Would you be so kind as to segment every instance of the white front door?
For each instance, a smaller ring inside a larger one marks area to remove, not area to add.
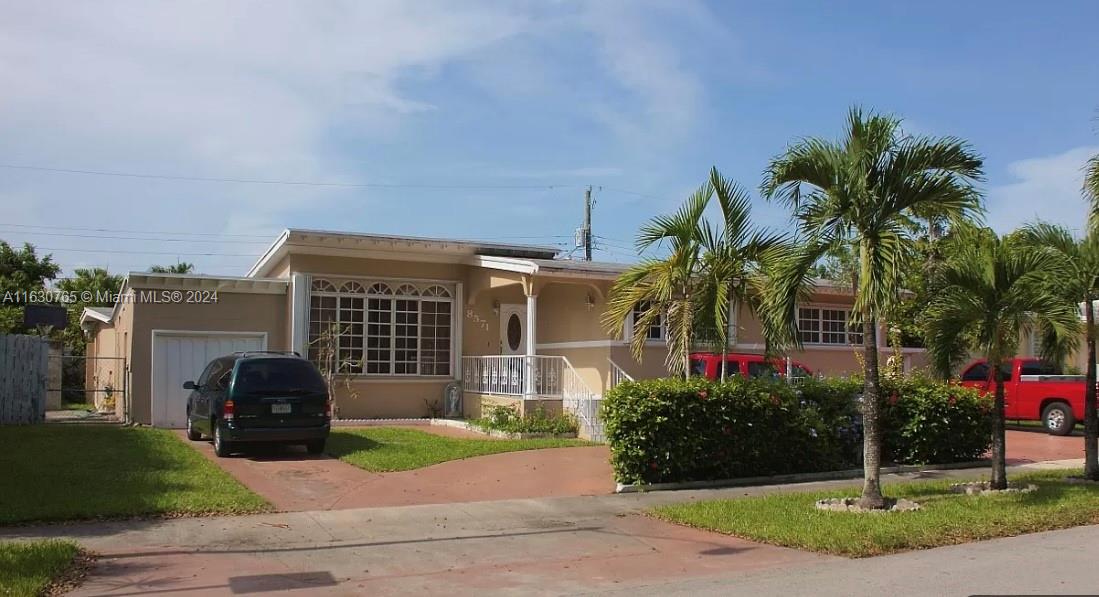
[[[524,348],[526,332],[526,318],[527,310],[525,305],[519,304],[502,304],[500,308],[500,322],[501,354],[508,355],[520,355],[525,354]]]
[[[152,425],[159,427],[177,428],[184,427],[186,422],[186,402],[190,391],[182,389],[184,381],[196,381],[208,363],[218,357],[228,355],[234,352],[266,349],[266,333],[198,333],[155,331],[153,335],[152,358],[152,372],[151,419]]]

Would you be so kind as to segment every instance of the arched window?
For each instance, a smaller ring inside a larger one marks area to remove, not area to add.
[[[451,293],[445,287],[438,285],[432,285],[424,290],[423,293],[424,296],[436,297],[442,297],[446,298],[451,296]]]
[[[354,281],[346,281],[340,288],[340,293],[359,294],[364,294],[366,291],[363,285],[358,282]]]
[[[337,374],[359,374],[393,376],[450,376],[455,330],[453,295],[444,285],[430,283],[420,287],[408,282],[389,283],[360,280],[333,281],[317,277],[312,283],[313,294],[310,306],[309,355],[322,370],[335,369]]]

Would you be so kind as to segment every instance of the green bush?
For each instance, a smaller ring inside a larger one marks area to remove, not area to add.
[[[862,436],[858,402],[863,383],[857,378],[806,380],[794,388],[781,382],[746,379],[736,376],[723,384],[699,378],[650,380],[622,383],[606,394],[601,412],[617,480],[630,483],[676,482],[849,469],[860,466]],[[988,447],[989,410],[987,400],[970,390],[920,378],[883,384],[883,418],[889,430],[884,439],[886,459],[901,462],[949,462],[978,458]]]
[[[474,424],[486,429],[497,430],[512,433],[530,433],[575,434],[578,429],[577,421],[568,414],[548,414],[540,404],[534,411],[524,416],[519,416],[515,408],[507,406],[495,406],[487,409],[487,416],[470,421]]]
[[[912,377],[896,380],[882,380],[882,408],[884,456],[889,460],[901,463],[945,463],[971,461],[980,458],[990,447],[992,401],[974,389],[934,381],[924,377]]]

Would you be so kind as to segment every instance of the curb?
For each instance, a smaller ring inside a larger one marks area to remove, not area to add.
[[[461,429],[499,439],[574,439],[578,437],[578,433],[558,434],[542,432],[532,433],[516,433],[482,428],[460,419],[431,418],[395,418],[393,419],[340,419],[332,422],[332,426],[343,427],[385,426],[393,425],[412,426],[440,426]]]
[[[675,482],[648,484],[616,484],[616,493],[638,493],[656,491],[721,488],[763,485],[773,485],[849,479],[863,477],[863,468],[847,470],[789,474],[706,481]],[[881,474],[913,473],[987,467],[991,463],[987,460],[931,465],[901,465],[881,468]]]

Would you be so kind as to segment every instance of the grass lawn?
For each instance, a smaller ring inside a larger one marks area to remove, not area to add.
[[[369,471],[382,472],[411,470],[447,461],[491,454],[523,450],[593,445],[589,442],[572,439],[537,439],[515,440],[447,437],[412,429],[388,427],[355,429],[333,429],[328,440],[326,452],[344,461]]]
[[[51,540],[49,541],[0,543],[0,595],[18,597],[39,595],[50,582],[65,573],[74,563],[79,550],[73,542]]]
[[[1052,471],[1009,477],[1013,481],[1028,481],[1039,485],[1039,490],[1029,494],[1011,494],[996,496],[967,496],[949,493],[948,484],[961,480],[891,484],[886,487],[887,496],[909,498],[921,503],[922,509],[916,512],[863,515],[815,510],[814,503],[819,498],[859,495],[857,487],[836,491],[777,494],[754,498],[698,502],[660,507],[651,512],[656,516],[669,521],[728,534],[760,542],[851,557],[865,557],[906,550],[926,548],[1090,524],[1099,523],[1099,487],[1067,484],[1061,481],[1063,477],[1080,471]]]
[[[0,524],[27,522],[136,516],[257,512],[268,509],[269,505],[168,430],[145,428],[127,428],[105,425],[0,426]]]

